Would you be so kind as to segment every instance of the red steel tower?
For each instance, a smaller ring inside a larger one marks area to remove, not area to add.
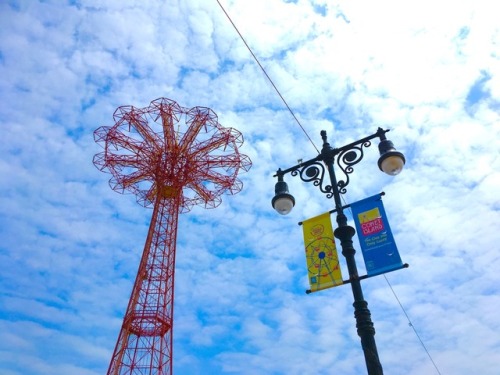
[[[115,125],[99,127],[94,133],[95,141],[104,147],[104,151],[95,155],[93,161],[98,169],[111,173],[110,185],[113,190],[122,193],[126,191],[136,194],[138,203],[153,208],[152,217],[137,275],[114,352],[111,359],[107,375],[172,375],[173,306],[176,239],[179,213],[187,212],[195,205],[201,205],[207,208],[216,208],[221,202],[221,195],[226,192],[233,195],[241,190],[243,184],[237,177],[240,170],[248,171],[252,163],[247,156],[239,153],[238,148],[243,142],[242,134],[235,129],[222,127],[213,111],[206,107],[182,108],[174,100],[160,98],[151,102],[149,106],[141,109],[130,106],[119,107],[113,114]]]

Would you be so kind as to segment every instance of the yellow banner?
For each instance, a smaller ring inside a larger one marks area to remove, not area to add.
[[[342,284],[342,276],[338,258],[330,216],[329,212],[323,214],[304,221],[303,228],[305,250],[308,272],[308,277],[312,293],[324,289],[337,286]]]

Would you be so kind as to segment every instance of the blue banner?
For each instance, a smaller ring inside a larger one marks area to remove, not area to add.
[[[383,205],[382,199],[380,194],[373,196],[351,204],[353,219],[355,223],[358,236],[368,275],[372,276],[392,271],[403,267],[386,215]]]

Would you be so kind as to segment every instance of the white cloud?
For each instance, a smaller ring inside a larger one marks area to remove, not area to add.
[[[287,218],[273,213],[270,201],[274,193],[275,171],[318,155],[268,81],[215,1],[88,1],[58,2],[5,2],[0,5],[0,67],[1,121],[0,243],[0,372],[7,374],[103,374],[107,369],[136,273],[152,211],[136,205],[134,196],[117,194],[108,187],[109,174],[102,174],[92,164],[93,155],[101,151],[92,138],[96,127],[113,124],[113,111],[122,104],[142,108],[158,97],[169,97],[184,107],[205,106],[214,109],[222,125],[240,130],[246,140],[240,151],[253,159],[251,172],[240,175],[245,187],[237,196],[224,196],[222,205],[213,210],[194,209],[179,220],[175,301],[174,368],[180,374],[327,374],[333,371],[348,375],[366,372],[353,315],[349,285],[306,295],[307,283],[299,221],[333,208],[320,191],[287,174],[286,178],[297,205]],[[378,126],[392,129],[388,136],[406,156],[405,172],[393,179],[378,172],[376,142],[366,149],[364,160],[355,167],[345,197],[348,203],[385,190],[384,202],[403,261],[411,267],[387,276],[441,373],[496,375],[499,358],[498,240],[500,162],[498,21],[487,1],[401,3],[396,1],[354,3],[350,2],[258,0],[221,2],[317,147],[321,148],[320,130],[327,130],[329,141],[335,148],[375,132]],[[362,282],[375,325],[379,354],[386,373],[427,374],[437,373],[382,275]],[[357,254],[358,268],[364,271],[361,254]]]

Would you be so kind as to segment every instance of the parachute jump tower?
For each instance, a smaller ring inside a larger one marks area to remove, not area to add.
[[[120,106],[113,114],[115,125],[98,127],[94,133],[95,141],[105,149],[94,156],[93,162],[99,170],[111,173],[110,187],[119,193],[130,192],[135,194],[140,205],[153,208],[152,217],[137,275],[108,371],[107,375],[172,375],[172,366],[174,280],[178,215],[189,211],[197,204],[211,209],[220,205],[222,193],[237,194],[242,188],[242,182],[237,178],[239,170],[248,171],[252,165],[250,159],[237,151],[243,142],[242,134],[237,130],[221,126],[216,115],[211,109],[203,107],[182,108],[175,101],[165,98],[160,98],[151,102],[149,106],[141,109],[130,106]]]

